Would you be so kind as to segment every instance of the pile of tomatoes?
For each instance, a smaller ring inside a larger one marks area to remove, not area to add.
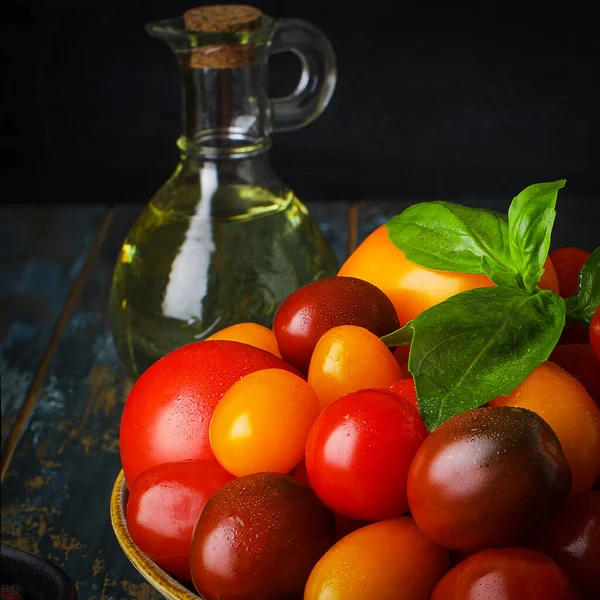
[[[353,255],[337,277],[317,281],[294,292],[279,306],[272,329],[245,322],[220,331],[207,340],[179,348],[154,364],[134,384],[122,414],[120,445],[122,464],[129,491],[127,518],[130,534],[142,551],[173,576],[193,585],[205,600],[259,600],[303,598],[307,600],[465,600],[563,600],[600,598],[600,384],[600,316],[597,312],[590,331],[576,331],[512,393],[481,408],[457,414],[429,433],[419,412],[414,384],[407,366],[408,347],[387,348],[380,338],[432,305],[461,290],[487,284],[470,275],[434,273],[407,261],[399,250],[373,235],[377,249],[368,266],[372,275],[388,253],[397,267],[391,276],[387,258],[387,285],[370,283],[363,274],[365,247]],[[561,292],[576,281],[582,251],[559,249],[547,264],[547,287]]]

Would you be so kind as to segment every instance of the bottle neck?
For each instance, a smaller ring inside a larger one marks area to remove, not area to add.
[[[187,61],[180,63],[182,90],[182,135],[177,143],[185,154],[200,154],[208,158],[245,156],[263,151],[270,146],[270,114],[266,88],[266,51],[264,46],[258,46],[254,60],[245,65],[233,68],[195,68]]]

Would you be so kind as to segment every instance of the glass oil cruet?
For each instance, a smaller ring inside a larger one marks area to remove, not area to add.
[[[126,237],[117,260],[110,297],[110,311],[115,342],[122,365],[134,380],[157,359],[179,346],[202,339],[227,326],[247,320],[270,326],[279,303],[296,288],[320,278],[336,274],[338,267],[334,255],[308,211],[271,168],[268,155],[271,131],[298,129],[320,115],[331,98],[336,82],[335,58],[330,44],[320,31],[304,20],[274,20],[251,6],[217,5],[191,9],[181,17],[148,24],[149,35],[167,42],[177,57],[182,83],[182,134],[177,143],[182,156],[172,176],[152,198]],[[294,93],[284,98],[267,98],[267,64],[270,53],[293,51],[302,63],[302,76]]]

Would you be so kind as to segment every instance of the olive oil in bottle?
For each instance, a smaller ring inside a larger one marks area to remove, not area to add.
[[[183,18],[149,24],[148,33],[167,42],[176,55],[180,67],[183,131],[178,143],[182,155],[174,173],[149,202],[125,239],[115,268],[110,299],[110,311],[115,342],[121,362],[134,380],[158,358],[182,345],[204,339],[224,327],[247,320],[270,326],[278,306],[292,291],[318,278],[335,275],[338,268],[334,255],[309,212],[273,170],[269,162],[270,132],[298,128],[318,117],[329,101],[335,84],[335,57],[325,36],[305,21],[273,20],[251,6],[204,6],[186,12]],[[297,90],[289,97],[270,100],[265,92],[268,54],[290,49],[303,57],[303,73]]]

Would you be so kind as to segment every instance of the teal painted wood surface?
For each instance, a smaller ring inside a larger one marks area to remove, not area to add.
[[[109,598],[158,600],[159,596],[129,563],[117,544],[109,520],[109,500],[111,488],[120,468],[118,439],[120,416],[131,384],[120,369],[111,334],[107,311],[107,302],[114,262],[123,239],[141,207],[117,208],[111,216],[111,225],[54,353],[50,358],[47,373],[28,424],[2,482],[2,541],[53,561],[64,569],[75,582],[81,599],[97,600]],[[347,208],[345,204],[309,206],[341,261],[345,258],[347,243]]]
[[[4,440],[11,429],[20,410],[65,304],[70,289],[80,272],[93,240],[100,220],[106,209],[97,207],[38,209],[16,208],[2,211],[0,221],[0,319],[2,439]]]

